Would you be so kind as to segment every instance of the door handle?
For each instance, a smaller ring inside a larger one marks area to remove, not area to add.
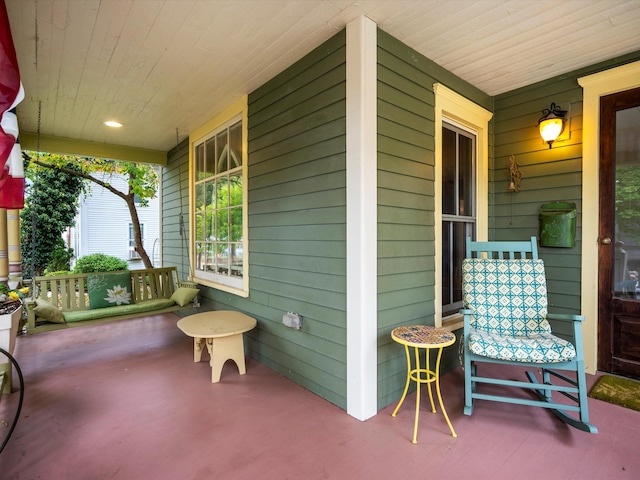
[[[612,243],[612,239],[609,237],[601,237],[599,241],[600,244],[603,245],[609,245]]]

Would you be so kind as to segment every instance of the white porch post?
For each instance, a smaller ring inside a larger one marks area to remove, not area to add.
[[[365,420],[377,414],[377,143],[376,139],[377,119],[376,99],[377,63],[377,25],[363,16],[346,25],[346,108],[347,156],[346,160],[347,192],[347,360],[347,413],[360,420]]]

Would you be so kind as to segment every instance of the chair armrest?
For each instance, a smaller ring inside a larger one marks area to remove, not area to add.
[[[470,325],[471,317],[473,314],[473,310],[471,309],[460,309],[459,312],[463,317],[463,332],[468,335],[468,334],[470,330]]]
[[[584,315],[561,314],[547,314],[547,318],[553,330],[553,334],[571,342],[576,348],[576,349],[581,351],[582,347],[582,323],[585,319]]]
[[[566,322],[581,322],[585,320],[585,318],[583,315],[563,314],[557,314],[547,313],[547,320],[554,320]]]

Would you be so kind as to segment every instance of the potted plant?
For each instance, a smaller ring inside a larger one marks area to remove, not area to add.
[[[17,334],[23,312],[22,300],[29,292],[28,287],[10,290],[7,286],[0,284],[0,347],[12,354],[14,350]],[[5,373],[5,382],[1,393],[10,393],[12,388],[12,367],[7,357],[0,354],[0,373]]]

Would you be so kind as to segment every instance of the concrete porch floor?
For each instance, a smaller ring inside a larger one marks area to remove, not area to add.
[[[460,368],[441,377],[444,402],[458,437],[453,439],[440,412],[432,414],[424,401],[421,412],[417,446],[411,443],[415,397],[411,393],[395,419],[390,416],[394,403],[366,422],[356,420],[337,407],[251,359],[247,359],[247,374],[239,377],[234,363],[226,363],[219,384],[211,384],[208,362],[193,364],[192,340],[177,329],[177,315],[166,314],[102,325],[83,327],[18,337],[15,354],[25,377],[25,399],[19,423],[5,450],[0,455],[0,480],[203,479],[401,479],[408,478],[477,479],[640,479],[640,413],[590,398],[590,416],[600,433],[594,436],[570,428],[542,409],[479,401],[472,417],[462,415],[463,375]],[[3,419],[15,406],[18,394],[4,395],[0,411]]]

